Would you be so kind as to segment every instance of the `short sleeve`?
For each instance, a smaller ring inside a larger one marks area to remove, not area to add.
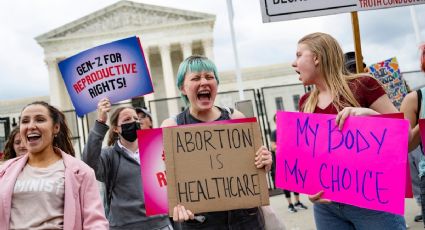
[[[354,81],[358,80],[360,82],[359,83],[356,88],[356,95],[359,100],[359,102],[363,108],[364,107],[369,108],[377,99],[386,94],[386,92],[380,83],[374,78],[370,76],[365,76],[357,79]]]
[[[298,107],[300,112],[302,112],[302,109],[305,102],[309,96],[310,94],[310,92],[309,92],[305,94],[301,97],[299,101],[299,105]]]

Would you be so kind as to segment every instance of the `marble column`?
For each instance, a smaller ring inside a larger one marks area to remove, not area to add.
[[[61,92],[61,81],[59,72],[57,66],[57,60],[54,58],[47,58],[45,61],[46,64],[48,69],[49,81],[49,86],[50,104],[60,109],[64,108],[63,107],[63,92]]]
[[[204,49],[205,55],[206,57],[212,61],[214,61],[213,43],[213,40],[211,39],[204,39],[203,41],[202,39],[202,44]]]
[[[159,46],[159,47],[162,65],[163,73],[166,98],[171,98],[176,97],[178,96],[177,91],[175,85],[176,83],[174,79],[174,75],[173,70],[170,49],[170,45],[168,44],[163,44]],[[178,107],[176,103],[171,100],[167,100],[168,106],[169,117],[178,114]]]
[[[145,59],[148,70],[149,71],[152,82],[153,82],[152,75],[150,67],[150,58],[149,53],[150,55],[149,47],[145,49],[144,50]],[[147,102],[153,100],[154,100],[154,93],[152,93],[144,96],[145,104],[149,103]]]
[[[148,46],[145,46],[143,49],[143,53],[145,58],[146,64],[149,70],[150,70],[150,50]]]
[[[180,44],[182,45],[181,46],[183,55],[183,59],[185,59],[190,56],[192,55],[192,42],[184,42]]]

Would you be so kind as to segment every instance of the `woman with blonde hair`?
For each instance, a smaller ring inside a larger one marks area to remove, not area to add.
[[[300,81],[305,85],[315,85],[314,89],[301,98],[299,107],[301,112],[314,113],[337,114],[336,119],[336,123],[341,130],[345,120],[350,116],[371,115],[398,112],[377,80],[366,74],[352,75],[345,69],[343,52],[337,41],[330,35],[323,33],[313,33],[303,37],[299,40],[296,55],[296,59],[292,64],[299,76]],[[321,191],[316,194],[309,197],[310,201],[314,203],[314,213],[316,225],[318,230],[349,229],[372,229],[376,230],[393,229],[406,229],[404,218],[401,216],[385,212],[366,209],[350,205],[334,202],[321,198],[324,191]]]

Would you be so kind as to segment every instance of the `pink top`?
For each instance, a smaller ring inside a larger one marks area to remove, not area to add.
[[[65,166],[65,187],[64,210],[64,230],[93,229],[108,229],[109,225],[104,214],[104,209],[100,197],[99,189],[95,177],[94,171],[83,162],[61,151],[62,158]],[[0,169],[0,230],[8,230],[10,223],[12,196],[16,180],[28,161],[28,154],[12,159],[3,164]]]

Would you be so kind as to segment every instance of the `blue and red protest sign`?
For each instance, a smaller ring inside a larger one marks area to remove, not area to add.
[[[108,97],[112,103],[151,93],[153,92],[153,87],[151,79],[146,63],[141,45],[138,37],[131,37],[92,48],[64,60],[59,63],[59,68],[75,109],[78,116],[82,117],[83,115],[96,109],[98,101],[103,98]]]

